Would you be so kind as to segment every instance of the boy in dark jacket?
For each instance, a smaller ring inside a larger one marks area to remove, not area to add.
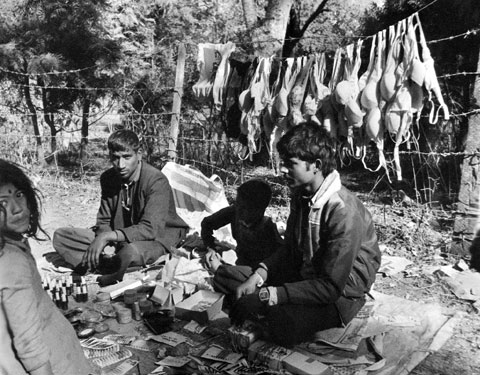
[[[100,176],[101,198],[95,228],[89,229],[66,227],[57,229],[54,234],[53,245],[56,251],[82,275],[89,269],[96,270],[104,275],[98,278],[99,285],[103,286],[114,284],[122,280],[127,268],[131,266],[143,266],[152,263],[185,238],[188,226],[177,214],[173,197],[173,193],[168,180],[162,172],[142,160],[142,152],[138,136],[130,130],[118,130],[110,135],[108,142],[109,155],[112,166]],[[104,256],[104,249],[110,245],[115,246],[115,254],[112,258]]]
[[[283,242],[278,232],[276,224],[272,222],[271,218],[263,215],[271,199],[272,194],[270,186],[264,181],[257,179],[253,179],[244,183],[238,188],[236,200],[234,204],[228,207],[224,208],[209,216],[203,219],[201,226],[201,236],[206,247],[211,250],[215,251],[220,250],[216,244],[218,243],[213,235],[214,231],[226,225],[230,225],[233,237],[237,243],[236,250],[237,258],[236,265],[255,267],[263,260],[273,254]],[[215,266],[212,271],[216,271]]]
[[[365,303],[365,297],[374,281],[376,273],[380,265],[381,257],[371,215],[357,197],[342,186],[339,175],[335,168],[335,153],[328,134],[316,124],[308,123],[291,128],[276,145],[282,161],[280,169],[293,194],[285,236],[285,246],[260,263],[254,272],[248,275],[231,268],[228,278],[238,280],[236,287],[229,290],[238,298],[229,313],[233,324],[242,324],[244,320],[263,314],[266,329],[272,340],[281,345],[288,346],[310,339],[316,331],[342,326],[350,321]],[[214,284],[222,284],[222,280],[214,280]]]

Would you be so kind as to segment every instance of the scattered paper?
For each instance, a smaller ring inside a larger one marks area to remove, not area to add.
[[[189,341],[187,337],[175,332],[171,331],[168,332],[164,333],[163,334],[150,336],[149,338],[161,343],[163,343],[171,346],[175,346],[181,343]]]
[[[185,365],[190,362],[191,359],[187,356],[180,356],[176,357],[170,356],[168,356],[163,359],[160,361],[154,363],[157,365],[172,367],[177,367],[175,368],[181,367]]]
[[[204,325],[201,325],[197,322],[193,320],[192,320],[183,327],[186,330],[193,333],[200,334],[208,327]]]
[[[382,260],[380,268],[379,267],[378,273],[382,273],[386,276],[391,276],[403,271],[409,265],[413,262],[403,257],[397,256],[382,255]]]
[[[200,357],[211,360],[229,363],[233,364],[239,361],[243,356],[242,354],[236,353],[229,349],[225,349],[216,345],[213,345],[205,351]]]

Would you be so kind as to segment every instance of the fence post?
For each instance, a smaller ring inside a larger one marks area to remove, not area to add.
[[[185,65],[186,53],[185,47],[183,43],[179,43],[178,52],[176,72],[175,84],[172,108],[172,114],[170,128],[170,133],[168,151],[168,159],[171,161],[175,161],[177,154],[177,141],[179,130],[179,122],[181,106],[181,102],[183,94],[184,72]]]

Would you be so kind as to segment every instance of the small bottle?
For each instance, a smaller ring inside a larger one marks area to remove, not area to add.
[[[71,295],[73,291],[72,290],[72,276],[70,275],[71,276],[67,276],[66,281],[66,287],[67,295],[69,296]]]
[[[60,292],[61,291],[57,290],[55,292],[54,303],[55,301],[56,306],[60,308],[61,307],[61,303]]]
[[[87,302],[88,300],[88,291],[86,283],[83,283],[81,286],[81,302]]]
[[[66,294],[62,294],[61,297],[61,303],[60,308],[63,310],[68,310],[68,298]]]
[[[77,302],[82,302],[82,292],[80,284],[76,284],[76,293],[75,297]]]
[[[134,320],[138,321],[141,320],[141,312],[138,300],[133,303],[132,309],[132,313]]]

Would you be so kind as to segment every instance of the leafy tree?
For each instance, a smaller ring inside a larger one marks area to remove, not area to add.
[[[38,126],[37,108],[41,108],[45,122],[50,130],[52,151],[56,150],[56,133],[62,129],[55,117],[62,111],[71,111],[75,102],[80,100],[83,110],[82,136],[85,141],[88,134],[88,117],[91,103],[95,102],[96,98],[105,95],[105,91],[84,90],[85,87],[101,87],[111,81],[112,74],[104,69],[96,69],[97,66],[106,66],[113,63],[118,59],[120,50],[118,44],[104,32],[101,22],[102,11],[108,6],[106,0],[80,0],[73,2],[66,0],[51,1],[43,0],[25,0],[15,10],[15,19],[8,28],[8,33],[3,34],[1,51],[2,65],[8,67],[8,78],[21,85],[22,93],[28,108],[39,147],[41,141]],[[59,74],[58,71],[74,71],[70,74]]]
[[[352,37],[357,36],[360,24],[358,15],[364,7],[355,1],[327,0],[316,1],[310,0],[303,1],[295,0],[271,0],[262,2],[265,8],[256,5],[256,0],[242,0],[245,22],[253,47],[253,52],[258,55],[267,56],[276,55],[287,57],[309,53],[328,51],[333,51],[337,46],[346,44]]]

